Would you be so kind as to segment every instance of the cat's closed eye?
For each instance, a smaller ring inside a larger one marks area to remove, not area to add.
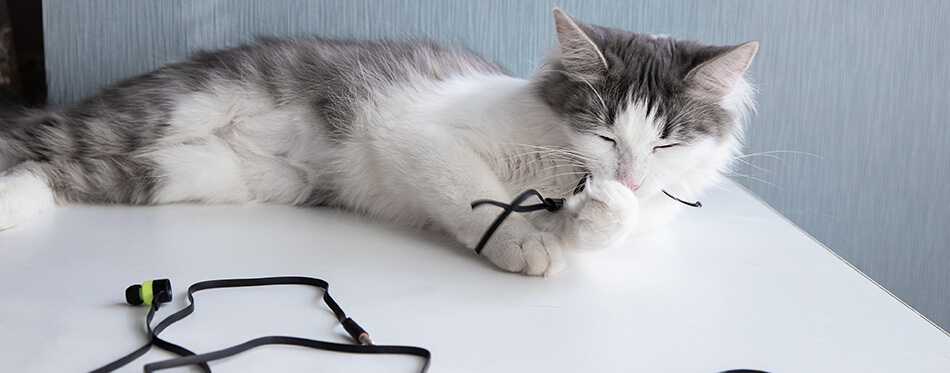
[[[617,145],[617,143],[615,139],[605,136],[601,135],[597,135],[600,136],[598,137],[612,144],[612,146],[616,147]]]
[[[670,143],[672,144],[668,144],[659,146],[655,146],[652,151],[654,154],[660,149],[665,149],[681,145],[680,143]]]

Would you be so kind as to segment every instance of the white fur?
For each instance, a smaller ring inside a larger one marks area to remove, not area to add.
[[[629,236],[635,229],[639,219],[639,203],[633,192],[626,186],[619,182],[609,180],[604,182],[591,183],[585,188],[585,192],[572,197],[565,202],[564,211],[569,214],[570,225],[565,228],[563,236],[580,249],[599,249],[613,246]]]
[[[34,170],[37,164],[33,162],[25,162],[0,175],[0,230],[8,229],[19,225],[38,214],[54,206],[54,197],[52,191],[43,178],[39,177]]]
[[[645,106],[632,101],[616,119],[617,148],[596,136],[577,134],[531,93],[528,81],[504,76],[471,74],[439,81],[419,78],[402,85],[381,85],[372,98],[359,104],[354,123],[342,142],[329,140],[324,124],[307,121],[319,117],[303,106],[277,105],[251,87],[221,86],[183,98],[172,111],[169,134],[153,149],[147,149],[139,155],[157,164],[159,184],[153,203],[192,201],[220,203],[261,202],[299,204],[316,195],[326,204],[342,206],[397,224],[441,229],[472,249],[499,212],[487,207],[472,211],[468,204],[477,199],[506,200],[526,189],[536,188],[546,196],[569,197],[563,212],[511,216],[498,230],[481,254],[503,269],[535,275],[550,275],[565,267],[564,250],[601,248],[617,244],[636,229],[659,224],[682,207],[659,192],[663,188],[683,198],[691,198],[718,177],[739,149],[740,136],[652,152],[654,147],[661,145],[656,118],[647,113]],[[44,180],[28,170],[28,162],[0,177],[0,229],[9,228],[52,206],[54,198]],[[722,106],[736,113],[738,127],[751,100],[751,87],[741,78]],[[583,193],[572,197],[570,193],[587,168],[595,175]]]
[[[314,166],[327,162],[321,151],[324,140],[320,124],[305,122],[305,118],[314,118],[305,109],[298,107],[276,107],[263,96],[246,87],[232,86],[219,86],[209,92],[196,93],[183,98],[175,108],[170,121],[170,134],[164,138],[159,148],[145,155],[158,165],[161,185],[155,198],[156,203],[195,201],[218,203],[234,203],[256,201],[291,204],[299,203],[308,197],[317,176]]]
[[[527,164],[539,146],[566,146],[566,139],[556,118],[542,103],[531,100],[525,80],[493,75],[475,75],[439,82],[420,79],[410,85],[383,87],[361,107],[347,141],[334,147],[327,146],[322,123],[301,123],[301,118],[314,118],[302,108],[272,106],[261,96],[237,87],[221,87],[185,98],[175,107],[171,122],[172,132],[157,149],[144,155],[160,166],[161,183],[155,203],[186,201],[299,203],[312,193],[325,189],[332,195],[332,202],[398,224],[417,227],[434,225],[453,235],[466,246],[473,247],[497,212],[485,209],[472,212],[467,204],[481,198],[504,200],[528,187],[565,195],[580,176],[546,177],[540,168],[558,166],[554,160]],[[560,240],[553,234],[539,230],[526,217],[514,217],[498,231],[483,254],[504,269],[538,275],[554,273],[565,265]],[[498,176],[509,175],[504,184]]]
[[[555,178],[544,182],[539,174],[524,171],[518,159],[524,154],[534,152],[537,146],[563,144],[566,138],[550,124],[558,122],[551,112],[539,111],[543,104],[528,98],[526,81],[509,77],[476,75],[440,83],[429,83],[381,92],[375,104],[362,112],[365,123],[352,142],[345,144],[332,172],[343,204],[395,222],[414,226],[430,224],[445,230],[468,247],[474,247],[497,212],[487,209],[471,210],[468,206],[471,201],[485,198],[506,200],[528,183],[550,190],[560,187]],[[554,273],[564,266],[561,243],[554,235],[539,230],[525,217],[515,216],[498,230],[483,255],[501,268],[537,275]],[[513,175],[504,183],[498,175]],[[532,180],[519,179],[529,175]]]

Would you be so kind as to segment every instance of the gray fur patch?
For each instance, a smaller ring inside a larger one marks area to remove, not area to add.
[[[574,20],[600,50],[608,65],[607,72],[594,79],[584,80],[559,61],[557,52],[548,57],[534,79],[534,90],[552,109],[569,119],[579,132],[588,132],[598,127],[612,126],[614,119],[631,102],[641,102],[658,118],[666,118],[661,129],[662,138],[672,138],[685,142],[702,137],[723,137],[733,132],[733,117],[718,105],[719,97],[702,97],[688,93],[687,74],[695,67],[729,50],[729,47],[703,45],[692,41],[684,41],[592,25]]]
[[[325,123],[332,139],[344,140],[356,124],[354,107],[374,100],[376,94],[386,87],[410,82],[414,79],[438,81],[476,73],[507,75],[505,70],[493,62],[464,49],[440,46],[428,41],[382,42],[332,40],[311,37],[283,40],[262,38],[257,43],[220,51],[198,52],[185,61],[170,64],[151,72],[124,80],[68,108],[43,110],[26,110],[6,116],[0,127],[1,163],[11,165],[29,160],[38,161],[58,198],[65,201],[148,203],[155,197],[151,194],[162,181],[155,178],[155,165],[147,163],[141,155],[155,150],[168,129],[174,102],[193,93],[208,91],[217,86],[230,85],[266,93],[277,107],[292,103],[312,108],[323,118],[315,118],[309,123]],[[316,194],[306,204],[324,203],[327,199]]]
[[[39,169],[45,177],[49,186],[53,189],[56,200],[60,202],[147,204],[151,203],[154,189],[156,184],[152,172],[155,166],[129,156],[100,156],[92,158],[56,159],[50,161],[37,163]]]
[[[262,88],[278,106],[290,102],[306,102],[320,113],[334,138],[343,139],[354,123],[356,103],[372,101],[377,93],[386,87],[411,82],[414,78],[439,81],[474,73],[507,74],[505,70],[495,63],[468,50],[441,46],[425,40],[401,42],[391,41],[344,41],[311,37],[285,40],[265,38],[255,44],[222,51],[197,53],[191,60],[179,64],[177,69],[194,78],[188,80],[211,82],[217,79],[224,79]]]

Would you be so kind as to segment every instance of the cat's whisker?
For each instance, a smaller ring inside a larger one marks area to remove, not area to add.
[[[575,163],[559,163],[550,161],[552,164],[542,168],[539,170],[534,170],[534,174],[542,173],[552,169],[567,167],[579,168],[583,168],[583,166]],[[542,160],[539,159],[531,162],[527,162],[521,165],[516,169],[511,171],[505,178],[505,180],[511,180],[514,176],[519,174],[526,169],[531,166],[535,163]]]
[[[756,177],[748,175],[735,173],[731,173],[733,174],[729,174],[726,176],[735,177],[741,177],[760,182],[774,187],[780,190],[781,191],[785,191],[785,189],[776,184]]]
[[[534,174],[547,172],[547,170],[565,167],[583,168],[582,164],[568,154],[560,152],[552,152],[545,150],[531,151],[513,157],[516,158],[521,157],[523,162],[519,162],[520,164],[514,169],[509,172],[504,179],[509,180],[522,173],[539,163],[543,164],[540,170],[536,169],[530,172]],[[514,160],[511,156],[506,162],[507,163]],[[543,165],[546,161],[548,164],[545,166]]]
[[[810,156],[816,158],[820,160],[825,160],[821,156],[816,154],[807,152],[791,150],[773,150],[771,151],[767,151],[751,153],[743,155],[742,157],[749,157],[758,155],[779,154],[790,154]]]
[[[534,150],[525,152],[517,153],[512,155],[507,159],[512,159],[514,158],[540,154],[547,156],[559,155],[567,157],[568,156],[573,156],[576,154],[554,150]]]
[[[591,158],[577,152],[561,148],[549,148],[545,149],[544,147],[536,146],[534,146],[540,150],[531,151],[514,154],[506,158],[505,161],[509,161],[515,158],[528,156],[534,154],[544,154],[544,156],[560,156],[564,158],[586,161],[590,161]]]
[[[571,153],[578,153],[577,151],[565,147],[553,146],[538,145],[534,144],[514,143],[505,143],[508,145],[516,146],[546,150],[562,152]]]
[[[783,164],[784,166],[788,166],[788,162],[783,158],[775,154],[787,154],[804,155],[814,157],[820,160],[823,160],[823,158],[816,154],[806,152],[787,150],[774,150],[772,151],[766,151],[746,154],[737,156],[732,159],[738,160],[742,160],[747,158],[751,158],[759,156],[770,158],[777,160]]]
[[[761,171],[763,172],[751,173],[731,173],[730,176],[735,176],[752,177],[765,176],[773,174],[772,172],[768,171]]]
[[[683,121],[676,122],[681,125],[697,123],[709,123],[713,122],[707,119],[695,119],[691,120]]]
[[[596,90],[590,82],[586,79],[582,79],[582,80],[598,98],[601,103],[605,113],[609,112],[609,110],[601,94],[598,92]]]
[[[543,156],[536,156],[534,157],[528,157],[529,159],[525,161],[520,163],[515,169],[511,170],[505,178],[505,180],[510,180],[516,175],[520,174],[522,171],[538,162],[546,162],[544,161],[556,163],[551,160],[545,160]]]
[[[569,156],[571,158],[581,160],[588,161],[592,160],[592,158],[582,153],[575,151],[563,149],[557,149],[551,151],[565,156]]]
[[[558,178],[566,176],[575,176],[579,179],[588,172],[585,171],[583,172],[568,172],[549,175],[540,179],[539,178],[539,183],[543,183],[549,180]]]
[[[575,79],[584,82],[596,96],[599,100],[604,110],[603,114],[606,115],[609,111],[609,110],[602,96],[593,86],[588,80],[579,74],[565,71],[563,70],[549,70],[553,72],[558,72]]]
[[[572,164],[555,164],[538,170],[538,173],[547,172],[545,171],[554,170],[560,168],[571,168],[576,169],[583,168],[578,165]],[[578,173],[585,173],[588,171],[575,171]]]
[[[683,118],[688,118],[693,116],[704,108],[700,105],[694,104],[689,104],[685,107],[668,121],[674,123],[687,124],[699,122],[705,122],[708,120],[700,119],[698,120],[682,121]]]
[[[788,166],[787,162],[782,158],[775,155],[767,154],[751,154],[753,155],[738,156],[733,158],[733,159],[738,160],[742,160],[747,158],[751,158],[751,157],[760,155],[764,157],[774,159],[780,162],[785,166]]]
[[[674,119],[677,119],[694,114],[694,113],[703,108],[703,105],[699,104],[699,101],[690,101],[681,109],[677,113],[674,117]]]
[[[755,165],[745,160],[737,158],[735,158],[735,160],[755,169],[762,171],[769,174],[770,174],[774,173],[771,171]]]
[[[580,171],[572,171],[562,172],[550,175],[548,175],[541,179],[542,180],[549,178],[559,177],[569,175],[584,175],[588,173],[587,171],[582,170]]]
[[[502,160],[501,163],[510,164],[519,164],[519,169],[522,167],[531,165],[537,162],[545,162],[574,164],[578,162],[579,160],[573,158],[562,154],[544,153],[531,153],[527,154],[524,154],[512,156]]]

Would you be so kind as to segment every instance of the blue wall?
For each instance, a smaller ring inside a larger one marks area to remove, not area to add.
[[[828,1],[812,0],[788,2],[740,1],[485,1],[313,1],[231,0],[206,1],[44,0],[47,61],[51,100],[69,103],[94,92],[98,87],[184,57],[188,52],[201,48],[218,48],[252,40],[254,35],[290,35],[311,33],[346,38],[428,36],[441,41],[463,44],[494,58],[517,75],[528,76],[546,47],[554,43],[551,9],[556,5],[581,19],[603,25],[717,43],[762,42],[760,51],[750,73],[760,86],[759,113],[748,132],[748,162],[734,178],[767,201],[770,205],[944,328],[950,327],[950,164],[950,21],[950,1]]]

